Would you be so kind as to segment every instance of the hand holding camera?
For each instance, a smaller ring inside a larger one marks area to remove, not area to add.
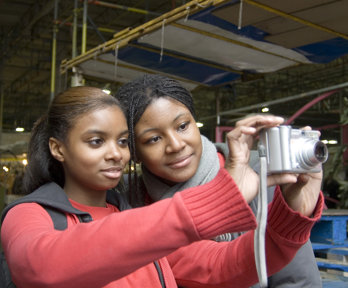
[[[249,202],[257,195],[259,187],[259,177],[249,165],[249,161],[250,151],[256,138],[260,134],[261,142],[267,140],[262,140],[265,132],[274,129],[284,129],[280,137],[280,131],[277,136],[271,133],[273,136],[267,135],[268,139],[265,146],[268,146],[268,162],[272,161],[268,172],[267,182],[268,186],[281,185],[283,194],[285,199],[291,208],[307,216],[311,215],[316,204],[320,192],[322,177],[321,164],[325,162],[327,158],[327,149],[325,145],[319,141],[319,131],[293,129],[289,126],[278,126],[284,123],[284,118],[274,116],[264,115],[255,115],[243,119],[237,122],[235,128],[226,135],[230,153],[225,166],[235,181],[247,202]],[[281,149],[280,142],[285,143]]]
[[[277,126],[283,123],[284,119],[280,117],[265,115],[253,115],[237,122],[234,129],[227,134],[227,142],[229,149],[229,156],[226,160],[225,168],[227,169],[232,177],[235,181],[244,197],[247,202],[252,201],[258,193],[259,185],[259,176],[249,165],[250,151],[256,138],[260,130]],[[280,184],[296,182],[296,176],[288,174],[285,175],[270,177],[270,186]]]
[[[326,162],[328,158],[328,150],[325,144],[319,140],[320,132],[308,129],[294,129],[289,126],[279,126],[263,130],[260,134],[260,144],[266,148],[267,168],[268,174],[293,173],[297,176],[297,183],[281,185],[284,198],[288,204],[293,210],[297,211],[306,216],[312,215],[315,206],[320,193],[322,178],[322,164]]]
[[[321,171],[322,165],[328,158],[328,150],[325,144],[319,140],[320,131],[294,129],[290,126],[278,126],[262,130],[260,134],[260,141],[259,145],[263,145],[266,151],[267,165],[267,170],[268,174],[285,172],[294,173],[312,173]]]

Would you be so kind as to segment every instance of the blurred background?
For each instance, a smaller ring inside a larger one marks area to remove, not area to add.
[[[336,1],[321,0],[305,1],[248,0],[240,1],[224,1],[126,0],[91,1],[83,0],[0,0],[0,134],[1,188],[6,197],[5,202],[20,193],[21,176],[25,168],[27,144],[32,124],[45,112],[53,96],[71,86],[86,85],[99,87],[114,94],[120,85],[144,73],[160,73],[177,79],[190,90],[194,98],[201,132],[213,141],[224,141],[224,136],[238,120],[252,113],[270,113],[285,117],[290,125],[296,128],[308,125],[321,131],[321,139],[327,143],[330,153],[329,161],[324,165],[325,179],[324,191],[327,197],[327,206],[348,208],[347,165],[348,156],[345,150],[348,140],[348,33],[348,0]]]

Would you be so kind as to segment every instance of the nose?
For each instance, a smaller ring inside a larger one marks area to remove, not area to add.
[[[123,157],[123,155],[121,149],[117,144],[118,143],[110,143],[108,146],[107,152],[106,155],[106,159],[109,160],[120,161]]]
[[[185,142],[182,138],[178,133],[173,133],[169,135],[168,140],[166,147],[166,152],[169,153],[178,152],[182,150],[185,146]]]

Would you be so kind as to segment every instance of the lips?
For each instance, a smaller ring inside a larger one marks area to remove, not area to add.
[[[187,166],[191,163],[193,154],[190,154],[190,155],[182,157],[171,162],[167,164],[170,168],[174,169],[178,169],[183,168]]]
[[[102,170],[102,174],[106,177],[112,179],[117,179],[121,177],[122,176],[123,168],[118,166],[114,166],[116,167],[112,167],[105,169]]]

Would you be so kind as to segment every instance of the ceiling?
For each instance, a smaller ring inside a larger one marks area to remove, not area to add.
[[[45,111],[53,94],[63,90],[71,84],[72,67],[78,68],[86,84],[110,88],[114,92],[120,84],[143,72],[166,74],[183,82],[193,93],[197,110],[198,120],[205,122],[202,132],[213,138],[217,121],[216,112],[220,112],[219,125],[230,126],[246,114],[260,112],[265,103],[269,106],[271,113],[289,118],[307,105],[308,109],[290,123],[297,126],[310,125],[316,128],[332,127],[340,123],[342,113],[347,106],[348,60],[348,20],[346,16],[348,1],[313,0],[309,1],[243,0],[242,11],[239,1],[197,1],[203,5],[189,5],[189,1],[150,0],[138,1],[88,1],[88,18],[85,59],[81,56],[82,36],[83,1],[76,1],[79,9],[74,9],[74,0],[47,1],[39,0],[0,0],[0,81],[3,104],[2,130],[11,132],[19,125],[29,131],[34,121]],[[78,17],[77,56],[73,57],[73,27],[74,11]],[[52,89],[52,51],[54,34],[57,38],[55,80]],[[324,129],[322,133],[339,139],[341,131],[337,128]],[[329,96],[323,94],[332,90],[337,91]],[[166,15],[165,29],[161,15]],[[216,2],[218,10],[211,7]],[[173,20],[169,16],[179,16]],[[311,102],[319,101],[310,107]]]
[[[45,111],[50,100],[51,87],[52,43],[54,24],[54,16],[55,0],[0,0],[0,82],[4,97],[3,110],[3,131],[10,131],[19,125],[29,130],[34,121]],[[128,27],[135,27],[162,13],[169,11],[176,5],[181,5],[181,1],[133,1],[107,1],[112,4],[118,5],[119,9],[95,4],[103,1],[91,1],[88,5],[87,45],[86,49],[88,50],[111,38],[113,34]],[[56,56],[57,70],[59,70],[59,63],[64,59],[72,57],[72,24],[74,12],[74,0],[59,0],[58,4],[57,23],[57,41]],[[83,1],[76,1],[78,5],[78,53],[81,53],[81,31],[83,12]],[[56,87],[56,92],[60,90],[60,81],[62,81],[57,72]]]

